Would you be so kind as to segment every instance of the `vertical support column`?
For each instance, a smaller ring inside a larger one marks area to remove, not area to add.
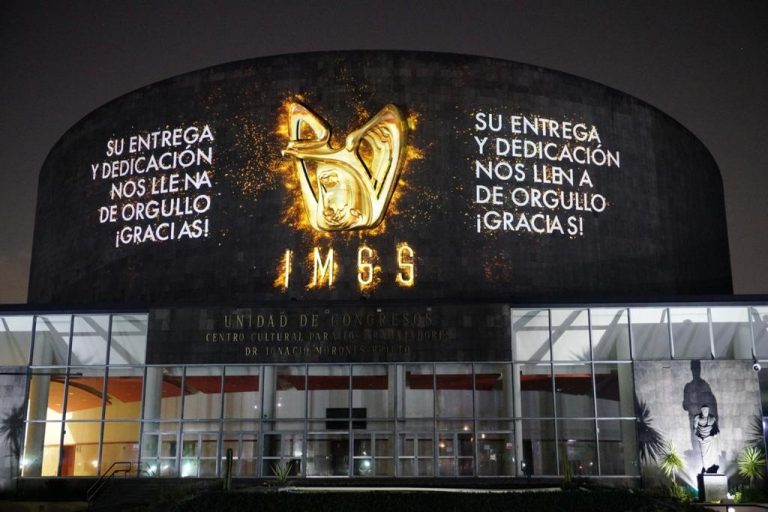
[[[618,369],[620,412],[621,417],[635,417],[633,388],[634,380],[632,366],[631,364],[619,364]],[[624,475],[632,475],[635,471],[634,459],[628,455],[638,453],[638,446],[636,437],[633,426],[625,426],[623,421],[621,427],[622,446],[624,447]]]
[[[390,407],[394,410],[390,412],[390,417],[394,418],[394,455],[395,472],[394,470],[395,477],[401,477],[400,458],[401,451],[400,430],[400,412],[404,404],[402,395],[404,386],[403,377],[403,366],[399,364],[394,365],[390,365],[388,369],[388,387],[389,393],[394,393],[394,400],[390,401]]]
[[[263,376],[262,381],[263,385],[262,398],[263,399],[262,418],[271,420],[275,418],[275,414],[276,372],[274,366],[263,366]],[[273,430],[274,426],[268,429]]]
[[[518,402],[515,398],[515,392],[516,386],[514,380],[514,374],[511,363],[505,363],[501,371],[501,384],[503,388],[502,400],[504,401],[504,407],[502,410],[505,417],[510,418],[520,416]],[[512,457],[504,457],[504,464],[503,475],[517,475],[517,461],[519,461],[523,452],[523,447],[522,432],[517,432],[523,428],[517,428],[520,421],[516,419],[514,423],[514,430],[510,440],[507,436],[506,446],[511,445],[516,448],[511,452]]]
[[[155,443],[145,443],[145,434],[153,434],[157,432],[159,426],[157,422],[151,420],[158,420],[161,416],[162,384],[162,367],[147,367],[144,382],[144,398],[142,416],[143,420],[142,425],[141,451],[139,455],[140,461],[143,462],[148,459],[153,460],[156,465],[160,450],[161,440],[155,435]],[[145,453],[148,447],[154,447],[154,453]],[[159,464],[156,469],[159,476],[160,467]]]
[[[160,418],[161,414],[162,386],[162,367],[147,367],[145,383],[145,396],[143,416],[143,420],[156,420]],[[150,430],[156,430],[156,423],[154,428],[150,428]]]
[[[402,390],[402,386],[398,386],[399,379],[403,372],[402,365],[388,365],[387,377],[388,379],[388,391],[389,397],[387,407],[387,417],[396,419],[398,407],[403,403]]]
[[[33,374],[30,384],[29,397],[28,422],[25,443],[23,477],[41,477],[42,471],[43,453],[46,427],[46,423],[32,423],[32,421],[42,421],[46,420],[50,378],[50,374]]]
[[[47,417],[47,410],[51,377],[50,370],[45,369],[40,373],[34,372],[31,376],[28,401],[27,430],[24,445],[24,457],[25,465],[23,471],[23,477],[42,477],[42,469],[46,423],[31,423],[35,421],[45,421]],[[41,338],[35,343],[33,364],[44,366],[53,364],[53,350],[51,345]]]
[[[518,364],[513,364],[510,379],[512,386],[514,413],[514,432],[517,466],[515,470],[515,475],[525,474],[522,466],[524,459],[523,436],[522,420],[520,419],[522,415],[521,390],[520,373]],[[528,465],[533,461],[525,461]]]

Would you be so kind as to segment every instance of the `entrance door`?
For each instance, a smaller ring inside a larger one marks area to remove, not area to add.
[[[399,468],[400,476],[404,477],[417,476],[434,476],[434,436],[430,433],[404,433],[400,434],[399,453]]]
[[[184,432],[182,440],[182,455],[180,477],[213,477],[217,476],[217,470],[218,432]]]
[[[60,464],[61,469],[60,476],[74,476],[76,445],[62,445]]]
[[[262,477],[275,477],[284,472],[289,476],[298,476],[302,474],[302,465],[304,448],[303,445],[303,435],[298,432],[270,432],[263,435],[262,450],[263,448],[262,461]]]
[[[474,439],[471,433],[463,432],[453,433],[449,432],[440,434],[438,444],[438,454],[439,476],[473,476],[474,449]]]
[[[224,432],[221,457],[221,474],[225,475],[226,454],[228,449],[231,449],[233,453],[233,464],[232,475],[238,477],[254,477],[258,476],[258,469],[257,465],[258,455],[258,432]]]
[[[145,431],[143,437],[141,460],[144,469],[150,476],[177,477],[177,441],[178,435],[176,431]]]

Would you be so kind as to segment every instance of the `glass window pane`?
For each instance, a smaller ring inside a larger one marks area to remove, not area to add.
[[[669,340],[668,313],[666,308],[630,308],[631,329],[633,342],[633,358],[640,360],[660,360],[671,359]]]
[[[263,411],[267,418],[305,418],[306,383],[305,366],[282,366],[278,367],[264,367],[265,376],[264,383],[271,386],[272,394],[269,389],[265,389]]]
[[[634,420],[600,420],[598,424],[598,430],[600,453],[600,467],[602,475],[639,475],[639,464],[637,457],[636,424]]]
[[[65,369],[41,369],[33,371],[30,382],[27,417],[27,421],[46,421],[61,420],[63,415],[64,399]]]
[[[348,476],[349,472],[349,434],[308,434],[307,439],[306,476],[313,477]]]
[[[592,330],[593,358],[597,360],[630,360],[630,344],[628,314],[626,308],[616,309],[599,308],[590,310]]]
[[[145,359],[147,332],[147,326],[148,322],[146,314],[139,314],[129,315],[125,314],[123,315],[114,315],[112,321],[112,328],[109,360],[111,365],[134,364],[145,364]]]
[[[104,385],[104,368],[72,367],[70,371],[67,393],[66,410],[68,420],[101,420],[101,415]]]
[[[394,416],[394,399],[395,367],[384,365],[353,365],[352,390],[353,409],[366,408],[366,418],[390,418]]]
[[[476,409],[475,413],[478,418],[501,418],[514,416],[512,374],[512,370],[510,364],[475,364],[475,397]]]
[[[254,421],[228,421],[224,420],[222,427],[224,431],[237,432],[237,431],[250,432],[256,432],[260,430],[260,423],[258,420]]]
[[[171,420],[180,418],[181,408],[182,367],[146,367],[144,410],[144,419],[148,420],[163,419]]]
[[[232,472],[233,476],[242,477],[254,477],[258,476],[258,466],[257,464],[259,451],[258,442],[258,429],[255,431],[227,431],[226,427],[223,435],[221,460],[221,473],[225,475],[226,463],[226,455],[228,450],[232,449],[232,461],[233,465]]]
[[[218,434],[211,432],[185,432],[182,435],[182,448],[180,474],[181,478],[190,477],[212,477],[216,476],[216,466],[218,439]]]
[[[161,423],[149,422],[144,424],[144,430],[141,459],[147,469],[150,476],[171,477],[176,476],[176,458],[178,450],[178,422],[173,422]]]
[[[519,361],[550,361],[549,329],[549,310],[512,310],[513,339],[513,359]]]
[[[62,449],[61,476],[95,476],[98,472],[98,449],[101,432],[101,422],[82,422],[66,421],[65,426],[65,434],[64,445]]]
[[[143,381],[143,368],[118,368],[110,367],[107,382],[107,401],[105,407],[105,419],[132,419],[137,420],[141,418],[140,407],[142,397]]]
[[[556,454],[557,446],[554,430],[554,420],[540,420],[530,419],[521,421],[522,439],[521,467],[524,475],[558,475]]]
[[[105,422],[104,427],[101,461],[101,473],[104,475],[113,463],[121,461],[135,461],[139,460],[138,446],[140,427],[140,422]]]
[[[281,419],[283,420],[271,421],[262,421],[262,429],[265,431],[303,431],[305,427],[305,423],[303,419],[297,420],[291,420]]]
[[[220,419],[222,398],[221,391],[222,380],[220,367],[187,367],[184,385],[184,405],[183,418],[188,419]]]
[[[513,432],[496,433],[498,432],[484,432],[479,434],[478,445],[478,476],[515,476],[515,459],[514,454],[515,442]]]
[[[438,417],[473,417],[473,381],[472,368],[470,364],[439,364],[435,366],[436,376],[436,401]]]
[[[553,361],[582,361],[591,359],[589,339],[589,317],[588,310],[552,309],[551,313],[552,331],[551,335],[552,341]]]
[[[42,475],[43,467],[43,460],[46,443],[46,429],[55,423],[31,422],[27,422],[25,426],[25,435],[23,447],[24,451],[20,463],[20,470],[23,477],[38,477]],[[56,468],[58,464],[58,441],[56,441]],[[49,435],[49,441],[53,442],[53,435]],[[61,424],[57,423],[60,435]]]
[[[400,476],[405,477],[426,477],[433,476],[434,472],[434,437],[432,433],[402,433],[400,436],[398,461]]]
[[[557,417],[594,417],[593,391],[591,366],[587,364],[578,364],[574,365],[555,365],[555,387],[557,403]]]
[[[514,428],[515,421],[487,421],[478,421],[478,430],[485,431],[512,431]]]
[[[744,307],[733,308],[729,307],[710,307],[715,355],[716,359],[752,359],[752,341],[749,324],[748,309]]]
[[[59,457],[62,428],[62,423],[59,421],[43,423],[28,423],[26,432],[23,458],[21,463],[22,477],[58,476]]]
[[[281,464],[289,466],[291,476],[301,475],[302,471],[303,447],[303,435],[298,433],[284,433],[280,434],[268,434],[264,436],[264,451],[262,461],[262,477],[274,477],[277,465]]]
[[[33,365],[44,366],[62,366],[68,364],[68,356],[70,333],[71,315],[49,315],[47,316],[38,316],[36,321],[35,334],[35,342],[33,358]]]
[[[400,384],[404,390],[403,396],[399,406],[399,416],[402,417],[430,418],[434,416],[433,365],[424,364],[422,365],[406,365],[402,367],[403,371],[403,379]]]
[[[595,365],[595,374],[597,414],[602,417],[634,417],[633,399],[634,395],[632,367],[631,363],[601,363]]]
[[[353,476],[394,476],[394,445],[392,434],[388,433],[374,433],[359,434],[355,433],[353,447]]]
[[[452,425],[443,425],[449,431],[439,435],[438,440],[438,476],[448,477],[459,476],[473,476],[474,470],[474,436],[470,426],[462,422],[452,422]]]
[[[761,359],[768,358],[768,306],[764,307],[753,307],[749,308],[754,338],[756,356]]]
[[[71,365],[106,365],[107,345],[109,326],[109,315],[87,316],[75,315],[72,334],[72,346]]]
[[[217,432],[219,429],[219,422],[205,421],[184,421],[182,424],[182,432]]]
[[[308,413],[310,418],[330,418],[348,421],[328,422],[328,428],[335,430],[349,430],[350,410],[349,406],[350,386],[349,367],[345,365],[337,366],[308,366],[308,390],[309,409]],[[357,413],[365,413],[364,409]]]
[[[564,464],[569,464],[573,475],[594,475],[598,473],[594,422],[590,420],[558,420],[558,431],[560,451],[561,470],[560,474],[563,474]]]
[[[225,367],[224,388],[224,418],[261,418],[261,397],[259,367],[237,367]]]
[[[534,365],[530,364],[526,365],[516,364],[515,369],[519,382],[521,409],[519,416],[528,417],[554,417],[552,377],[550,365]]]
[[[680,359],[711,359],[711,347],[708,315],[707,308],[670,308],[670,314],[672,325],[672,337],[674,345],[674,357]]]
[[[466,432],[471,432],[473,429],[473,421],[469,418],[457,421],[451,420],[445,420],[436,422],[436,427],[438,431]]]
[[[390,433],[377,433],[374,444],[375,452],[375,472],[376,476],[394,476],[394,436]]]
[[[29,354],[31,345],[33,316],[0,316],[0,365],[15,366],[26,366],[29,362]]]

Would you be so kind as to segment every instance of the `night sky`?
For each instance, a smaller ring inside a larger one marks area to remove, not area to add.
[[[666,2],[418,1],[386,1],[310,2],[3,2],[0,17],[0,303],[26,303],[38,174],[48,151],[65,131],[92,110],[117,97],[145,85],[186,72],[231,61],[294,52],[353,49],[401,49],[474,54],[534,64],[588,78],[640,98],[674,117],[704,142],[721,168],[725,194],[735,294],[768,293],[768,29],[768,2]]]

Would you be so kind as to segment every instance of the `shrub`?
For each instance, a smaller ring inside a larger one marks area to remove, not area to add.
[[[748,447],[740,454],[738,461],[738,474],[748,479],[751,487],[756,479],[762,479],[764,475],[764,470],[766,462],[763,452],[759,448],[753,447]]]
[[[674,483],[676,482],[676,476],[677,472],[683,469],[685,465],[682,459],[678,453],[676,447],[673,443],[669,443],[665,448],[665,450],[659,461],[659,466],[666,476]]]

